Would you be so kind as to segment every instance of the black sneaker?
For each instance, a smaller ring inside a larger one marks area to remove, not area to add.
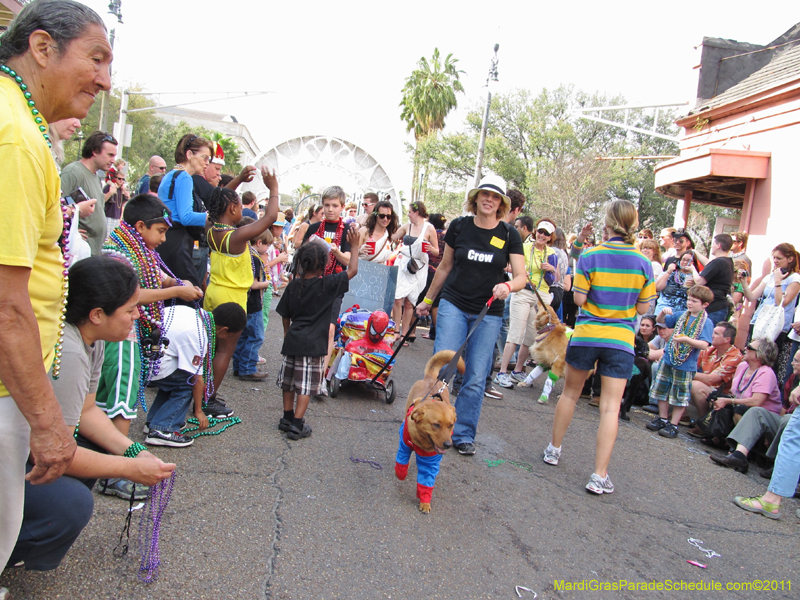
[[[310,437],[312,433],[312,428],[303,422],[301,427],[292,424],[287,434],[287,438],[294,440],[298,440],[303,438]]]
[[[185,447],[193,444],[194,439],[178,432],[165,432],[155,429],[150,429],[149,433],[145,440],[145,444],[152,445],[156,445],[174,447]]]
[[[203,408],[203,412],[209,417],[219,419],[231,416],[234,412],[232,409],[228,408],[221,402],[215,398],[211,398]]]
[[[658,432],[659,435],[664,437],[671,438],[676,438],[678,435],[678,426],[669,422],[663,426]]]
[[[455,447],[459,454],[467,456],[471,456],[475,454],[476,450],[474,444],[470,442],[462,442],[464,443],[455,444]]]
[[[653,431],[658,431],[666,427],[669,422],[659,417],[656,417],[654,420],[646,424],[646,429]]]
[[[284,418],[281,418],[279,422],[278,429],[284,432],[288,432],[291,430],[292,426],[292,421],[288,419]]]

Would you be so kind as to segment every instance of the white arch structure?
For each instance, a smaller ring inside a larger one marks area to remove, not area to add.
[[[361,189],[354,194],[352,190],[345,190],[354,195],[354,199],[359,202],[364,192],[371,191],[377,193],[381,199],[388,193],[396,211],[400,211],[400,202],[394,186],[384,168],[367,151],[353,143],[336,137],[321,135],[313,135],[294,138],[281,143],[259,156],[254,163],[259,169],[264,165],[274,168],[279,176],[288,175],[310,164],[315,164],[340,170],[352,176],[358,183]],[[257,179],[247,186],[257,193],[265,189],[262,182]]]

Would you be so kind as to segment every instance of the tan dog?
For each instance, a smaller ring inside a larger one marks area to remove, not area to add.
[[[565,356],[571,331],[561,322],[553,309],[548,305],[538,304],[535,322],[537,330],[536,338],[533,345],[529,349],[531,357],[537,366],[528,375],[524,381],[519,383],[518,387],[530,387],[539,376],[546,371],[549,371],[542,393],[538,401],[541,405],[547,403],[553,385],[563,374],[565,370]]]
[[[406,479],[411,453],[417,454],[417,496],[420,500],[419,510],[428,514],[431,509],[431,495],[442,456],[452,445],[452,433],[456,418],[456,413],[449,400],[449,391],[442,381],[438,380],[439,371],[456,355],[454,351],[439,351],[426,364],[424,378],[413,385],[409,394],[406,406],[406,416],[400,429],[400,439],[395,468],[396,475],[401,480]],[[463,359],[459,358],[457,368],[460,373],[464,372],[465,367]]]

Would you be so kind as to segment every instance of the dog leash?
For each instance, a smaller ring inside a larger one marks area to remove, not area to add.
[[[407,332],[402,338],[390,358],[374,377],[371,381],[371,384],[374,385],[381,374],[382,374],[390,367],[403,345],[414,331],[420,319],[415,313],[414,318],[411,323]]]
[[[463,353],[469,340],[487,313],[495,297],[491,296],[477,317],[475,322],[470,330],[461,346],[446,367],[444,375],[441,380],[445,383],[448,387],[454,377],[459,359]]]

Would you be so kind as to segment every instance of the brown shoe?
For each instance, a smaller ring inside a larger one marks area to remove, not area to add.
[[[707,435],[700,427],[696,426],[695,427],[688,429],[687,432],[690,435],[694,437],[701,438],[707,437]]]
[[[235,376],[240,380],[245,381],[262,381],[268,377],[268,373],[260,373],[256,372],[256,373],[244,375],[239,375]]]
[[[726,467],[732,468],[741,473],[746,474],[749,468],[749,462],[746,458],[742,459],[729,454],[725,456],[711,454],[710,459],[717,464]]]
[[[598,407],[599,407],[599,397],[595,397],[593,396],[590,400],[588,404],[589,406]]]

